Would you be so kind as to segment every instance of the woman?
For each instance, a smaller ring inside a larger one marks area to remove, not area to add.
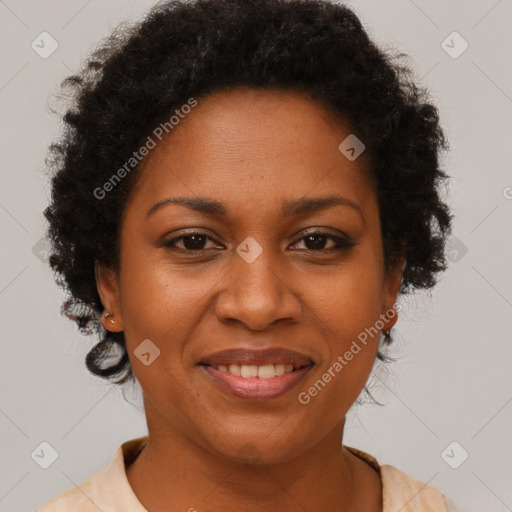
[[[350,8],[318,0],[199,0],[165,3],[155,7],[141,23],[115,32],[91,57],[82,71],[64,81],[74,94],[62,139],[52,146],[52,200],[45,212],[54,249],[50,262],[70,296],[62,308],[83,332],[101,337],[85,361],[91,373],[118,383],[137,380],[143,391],[148,436],[124,442],[107,468],[39,508],[39,512],[106,510],[154,511],[279,510],[394,512],[448,510],[443,493],[343,443],[344,416],[363,390],[376,359],[386,357],[382,349],[391,342],[398,294],[434,287],[438,273],[445,269],[444,247],[452,217],[438,190],[446,176],[439,166],[440,152],[447,147],[436,110],[425,91],[410,81],[408,70],[375,46]]]

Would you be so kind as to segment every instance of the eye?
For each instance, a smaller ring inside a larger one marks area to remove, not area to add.
[[[191,234],[180,236],[162,244],[166,247],[173,248],[186,252],[193,253],[200,252],[206,250],[204,246],[208,240],[213,240],[207,235],[203,233],[191,233]],[[182,247],[175,245],[179,242],[184,242]]]
[[[346,250],[356,245],[355,243],[340,237],[327,233],[317,231],[309,233],[294,243],[292,247],[304,241],[305,249],[297,249],[316,252],[326,252],[340,250]],[[211,237],[204,233],[196,232],[177,237],[164,243],[163,246],[171,249],[175,249],[190,254],[194,254],[206,251],[209,247],[205,247],[208,241],[215,242]],[[329,241],[333,244],[330,248],[325,246]],[[182,246],[177,245],[181,242]]]
[[[322,232],[311,232],[297,241],[294,245],[304,241],[306,248],[305,250],[310,250],[316,252],[348,249],[356,245],[356,244],[340,237],[335,236],[331,234]],[[334,242],[334,246],[326,247],[325,246],[328,241]]]

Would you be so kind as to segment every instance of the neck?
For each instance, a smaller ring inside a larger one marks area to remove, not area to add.
[[[379,512],[381,508],[381,492],[380,477],[376,471],[342,447],[344,420],[317,445],[305,452],[284,462],[271,464],[240,462],[212,452],[211,446],[208,450],[194,442],[184,432],[152,428],[148,420],[149,434],[148,444],[136,460],[126,471],[129,482],[140,502],[150,512],[158,510],[185,510],[212,511],[216,510],[254,512],[265,510],[318,510]]]

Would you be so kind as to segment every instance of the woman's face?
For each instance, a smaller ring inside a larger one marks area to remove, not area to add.
[[[365,168],[364,154],[352,161],[337,148],[352,132],[315,101],[293,92],[241,90],[212,95],[199,102],[146,157],[124,215],[121,236],[121,262],[119,274],[100,266],[97,283],[106,310],[114,312],[115,325],[104,319],[106,329],[124,331],[130,362],[143,391],[150,436],[179,436],[217,455],[239,458],[252,454],[267,462],[286,460],[317,445],[339,426],[364,386],[376,357],[383,314],[392,308],[399,287],[402,267],[385,274],[378,205],[374,188]],[[295,353],[261,353],[263,349],[284,349]],[[189,198],[190,207],[168,199]],[[216,204],[205,206],[200,197]],[[323,202],[328,197],[339,201]]]

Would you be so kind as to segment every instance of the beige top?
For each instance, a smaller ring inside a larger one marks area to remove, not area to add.
[[[81,484],[64,492],[38,508],[35,512],[99,512],[147,512],[135,495],[126,476],[125,467],[134,461],[147,443],[148,437],[144,436],[124,442],[118,449],[114,457],[106,468],[100,471]],[[378,471],[381,477],[383,497],[383,512],[447,512],[446,504],[443,494],[435,488],[413,479],[391,465],[380,465],[374,457],[354,448],[344,446],[352,453],[368,463]]]

